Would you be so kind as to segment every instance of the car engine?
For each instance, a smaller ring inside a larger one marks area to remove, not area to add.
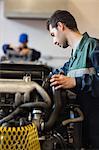
[[[10,64],[2,63],[0,66],[0,149],[7,150],[5,149],[20,150],[53,150],[80,149],[83,147],[82,142],[82,122],[84,118],[83,114],[79,106],[75,103],[75,99],[76,95],[68,90],[55,90],[54,87],[50,87],[48,75],[52,71],[51,67],[45,65],[29,64]]]

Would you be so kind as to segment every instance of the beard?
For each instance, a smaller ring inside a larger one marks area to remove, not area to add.
[[[63,45],[63,48],[67,48],[69,46],[67,41],[65,41]]]

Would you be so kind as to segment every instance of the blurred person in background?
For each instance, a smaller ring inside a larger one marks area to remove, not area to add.
[[[18,47],[16,47],[12,45],[8,44],[4,44],[2,48],[3,48],[3,51],[5,55],[7,58],[8,59],[10,59],[14,61],[14,59],[17,60],[17,59],[20,60],[29,61],[33,61],[37,60],[41,57],[41,53],[33,48],[30,48],[28,45],[28,39],[29,41],[28,36],[26,33],[22,33],[21,35],[20,33],[19,39],[19,43],[20,43]],[[3,57],[2,58],[3,60]]]

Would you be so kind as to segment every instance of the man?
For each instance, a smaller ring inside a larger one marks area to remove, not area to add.
[[[72,50],[71,57],[68,62],[65,63],[63,67],[60,68],[53,72],[50,80],[51,84],[51,86],[55,86],[55,89],[63,88],[64,89],[69,89],[76,93],[77,95],[77,100],[76,98],[77,103],[79,103],[82,109],[85,116],[84,125],[84,137],[83,141],[85,145],[86,148],[90,148],[99,149],[99,42],[97,39],[90,37],[87,33],[81,34],[78,29],[77,24],[74,17],[67,11],[63,10],[57,10],[49,19],[47,22],[47,28],[49,31],[53,39],[53,43],[61,47],[66,48],[69,46],[73,49]]]
[[[9,44],[4,44],[3,46],[3,50],[6,55],[9,55],[7,56],[13,59],[15,59],[15,57],[17,58],[21,58],[19,59],[22,60],[26,61],[24,60],[28,61],[26,60],[30,61],[34,61],[39,59],[41,55],[42,54],[38,51],[34,49],[28,47],[28,35],[26,33],[22,33],[21,35],[20,33],[19,39],[20,45],[17,47],[15,47]]]

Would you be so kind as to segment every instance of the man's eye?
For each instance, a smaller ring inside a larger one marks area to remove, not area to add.
[[[51,32],[51,36],[54,36],[53,32],[52,34]]]

